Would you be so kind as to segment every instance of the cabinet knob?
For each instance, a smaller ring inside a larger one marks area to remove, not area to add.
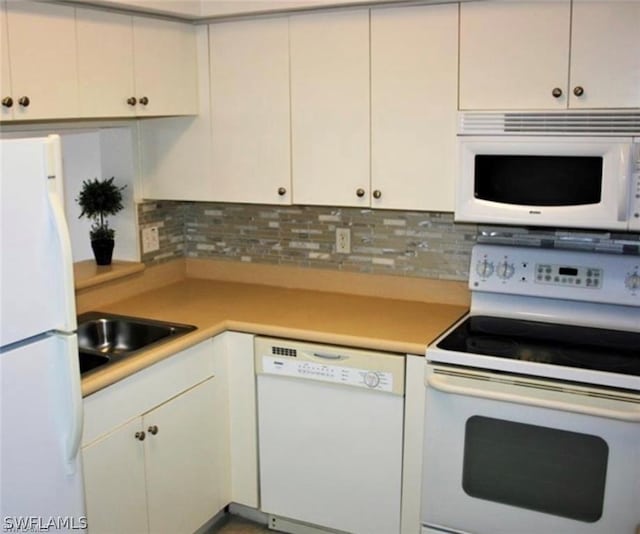
[[[146,106],[149,102],[149,101],[148,97],[144,96],[140,98],[139,101],[140,104]]]
[[[382,195],[382,192],[379,190],[374,190],[373,193],[373,197],[376,199],[380,199]]]
[[[23,107],[27,107],[30,105],[30,101],[29,97],[25,96],[21,97],[20,97],[18,101],[19,105]]]
[[[582,96],[584,93],[584,88],[580,86],[576,86],[573,90],[574,95],[578,97]]]
[[[152,435],[157,435],[159,430],[157,425],[152,425],[148,427],[148,432]]]
[[[13,105],[13,99],[10,97],[6,97],[2,99],[2,106],[6,107],[7,108],[11,108]]]
[[[282,187],[279,187],[277,192],[279,196],[283,196],[285,195],[287,191],[286,188]]]
[[[145,432],[143,431],[139,431],[134,434],[135,439],[136,439],[140,441],[144,441],[146,436]]]
[[[563,92],[561,88],[557,87],[554,87],[552,91],[552,96],[555,98],[559,98],[562,96]]]
[[[365,190],[362,188],[358,188],[356,192],[356,195],[361,198],[362,197],[365,195]]]
[[[137,99],[134,97],[129,97],[127,100],[127,104],[131,106],[135,106],[137,102]]]

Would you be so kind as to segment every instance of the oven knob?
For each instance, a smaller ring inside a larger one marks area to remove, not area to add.
[[[625,280],[625,284],[626,288],[633,291],[639,289],[640,289],[640,274],[636,272],[627,275]]]
[[[499,263],[496,270],[496,273],[498,277],[505,280],[511,278],[514,274],[515,270],[514,265],[507,262],[508,261],[504,261]]]
[[[369,371],[371,372],[367,372],[364,378],[364,382],[368,387],[373,388],[377,387],[379,385],[380,379],[378,375],[374,372]]]
[[[479,276],[483,278],[487,278],[493,274],[494,270],[494,264],[486,259],[483,259],[478,262],[476,266],[476,271]]]

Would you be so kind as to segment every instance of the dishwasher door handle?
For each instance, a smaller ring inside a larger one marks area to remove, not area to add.
[[[332,360],[343,360],[348,359],[348,356],[344,356],[339,354],[335,354],[325,353],[314,352],[313,355],[314,356],[318,358]]]

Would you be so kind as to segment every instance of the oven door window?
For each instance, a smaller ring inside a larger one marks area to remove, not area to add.
[[[603,158],[592,156],[542,156],[520,155],[476,155],[475,160],[475,176],[474,185],[476,198],[499,203],[534,206],[572,206],[598,204],[601,200],[602,188]]]
[[[473,497],[587,522],[595,522],[602,516],[608,456],[609,450],[605,441],[596,436],[480,416],[473,416],[467,420],[465,431],[463,475],[463,490]]]

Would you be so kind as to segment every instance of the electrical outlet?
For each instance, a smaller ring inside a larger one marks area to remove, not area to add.
[[[339,253],[349,254],[351,251],[351,233],[350,228],[336,228],[336,252]]]
[[[159,250],[159,232],[157,226],[153,226],[142,229],[142,252],[143,254]]]

